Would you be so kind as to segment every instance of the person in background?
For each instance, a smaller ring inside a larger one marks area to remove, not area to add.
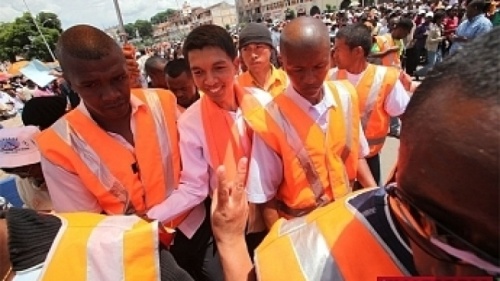
[[[443,22],[444,28],[444,35],[446,38],[446,42],[442,45],[444,46],[443,53],[443,57],[447,56],[451,47],[452,43],[451,39],[453,35],[454,35],[459,24],[460,20],[457,15],[458,11],[458,7],[449,5],[445,8],[446,16]]]
[[[331,69],[329,79],[336,80],[346,79],[355,86],[359,100],[359,109],[361,116],[361,124],[370,148],[366,161],[377,184],[381,184],[381,170],[380,153],[386,139],[390,117],[398,117],[402,115],[409,101],[410,97],[399,79],[399,72],[396,68],[376,65],[368,63],[367,58],[369,54],[372,40],[368,29],[359,24],[343,27],[337,35],[335,44],[336,48],[335,53],[338,69]]]
[[[152,56],[146,60],[145,65],[145,71],[147,75],[150,79],[149,88],[164,89],[169,89],[165,80],[164,70],[168,60],[163,58],[159,56]]]
[[[461,48],[463,43],[470,42],[475,38],[481,35],[486,33],[492,29],[492,23],[485,15],[486,3],[482,0],[471,0],[467,1],[466,18],[458,27],[454,36],[450,37],[453,43],[450,49],[450,56],[456,52]]]
[[[240,31],[239,38],[239,46],[240,56],[248,70],[238,76],[237,80],[240,86],[245,87],[256,87],[264,91],[270,93],[273,98],[282,93],[287,85],[287,78],[286,73],[282,70],[275,68],[271,61],[271,56],[274,49],[270,32],[267,27],[262,24],[253,23],[249,23]]]
[[[35,91],[37,87],[35,83],[31,80],[27,79],[29,80],[26,80],[26,84],[23,88],[20,97],[22,101],[26,102],[31,99],[34,95]]]
[[[32,125],[38,127],[42,131],[50,127],[61,117],[67,112],[67,101],[64,97],[58,96],[54,96],[52,97],[41,97],[33,98],[25,104],[23,111],[21,115],[23,123],[26,126]]]
[[[401,68],[401,55],[404,49],[404,45],[402,39],[408,36],[411,31],[413,27],[413,22],[409,19],[403,18],[396,22],[390,32],[384,35],[375,37],[376,41],[373,47],[371,56],[383,59],[382,60],[382,65],[386,66],[390,66],[394,67]]]
[[[170,61],[166,65],[164,70],[166,83],[169,90],[173,92],[177,99],[177,103],[180,107],[181,114],[182,113],[201,97],[197,88],[195,84],[188,64],[186,60],[183,58]]]
[[[441,30],[441,25],[445,16],[444,12],[438,10],[434,15],[432,22],[429,26],[427,33],[427,35],[425,47],[427,51],[427,62],[425,66],[414,73],[414,75],[418,81],[420,76],[426,76],[427,72],[434,67],[435,64],[441,60],[440,50],[439,47],[440,43],[444,41],[446,37],[442,35]]]
[[[34,126],[24,126],[26,127],[4,128],[0,130],[0,169],[9,174],[16,175],[16,186],[21,199],[24,203],[26,207],[36,210],[44,210],[48,211],[52,210],[52,205],[51,201],[42,171],[40,162],[41,160],[39,151],[33,138],[40,132],[38,128]]]

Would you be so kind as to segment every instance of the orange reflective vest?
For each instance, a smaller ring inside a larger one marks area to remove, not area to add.
[[[359,98],[359,110],[361,114],[361,123],[370,148],[369,158],[379,153],[383,146],[389,128],[390,116],[385,110],[385,105],[388,95],[390,94],[398,80],[399,74],[398,69],[369,64],[356,86],[356,90]],[[337,80],[347,79],[347,71],[343,69],[334,69],[331,73],[330,79]]]
[[[134,116],[137,124],[135,138],[139,141],[135,142],[135,153],[131,152],[98,126],[81,111],[77,109],[70,112],[57,121],[53,126],[41,133],[37,139],[40,151],[45,158],[67,171],[78,176],[87,189],[94,195],[103,211],[109,214],[137,213],[143,214],[152,207],[166,199],[178,185],[180,166],[180,157],[178,147],[178,135],[176,125],[176,104],[174,95],[170,91],[160,90],[149,90],[133,89],[132,94],[144,102],[144,106],[139,106]],[[174,227],[180,222],[176,221]]]
[[[249,157],[249,152],[251,147],[252,131],[245,124],[243,128],[238,128],[238,125],[228,111],[221,108],[216,104],[207,96],[203,96],[200,100],[201,106],[201,113],[205,138],[209,151],[207,152],[210,156],[210,165],[214,171],[220,166],[224,165],[227,180],[234,180],[237,175],[237,164],[240,159],[244,157]],[[250,89],[252,92],[246,90],[237,85],[234,88],[235,95],[242,111],[247,112],[254,110],[262,106],[261,100],[257,98],[260,95],[268,96],[268,93],[260,90]],[[249,233],[259,232],[265,230],[265,225],[260,211],[254,204],[250,204],[248,228]],[[266,97],[270,100],[272,97]],[[244,142],[246,142],[246,148]]]
[[[346,81],[329,81],[324,84],[328,90],[324,94],[332,94],[336,105],[329,110],[328,128],[326,134],[322,130],[308,114],[301,109],[289,98],[283,94],[276,97],[264,107],[247,117],[248,122],[255,133],[259,134],[263,141],[281,157],[284,168],[284,180],[278,189],[276,197],[279,203],[278,209],[281,215],[287,218],[301,216],[320,206],[324,205],[350,192],[349,180],[356,178],[359,149],[359,116],[356,93],[353,85]]]
[[[41,273],[40,281],[67,280],[77,281],[96,280],[104,281],[126,280],[160,280],[159,255],[160,231],[158,223],[149,223],[136,216],[107,216],[89,213],[70,213],[72,214],[56,215],[61,219],[62,225],[52,245]]]
[[[306,216],[288,221],[282,219],[276,222],[266,237],[256,250],[254,258],[255,267],[258,280],[265,281],[285,280],[290,281],[322,280],[366,281],[371,280],[377,280],[377,277],[393,277],[415,274],[412,256],[406,245],[400,243],[401,237],[390,226],[394,227],[392,219],[388,217],[386,198],[378,195],[380,188],[366,189],[347,196],[323,208],[318,209]]]
[[[238,84],[242,87],[255,87],[260,88],[265,91],[271,94],[272,98],[280,94],[284,91],[287,86],[288,82],[288,78],[285,72],[281,69],[277,69],[271,65],[272,69],[271,75],[265,85],[258,85],[249,71],[244,72],[238,76]]]
[[[387,34],[379,36],[375,36],[376,42],[379,48],[380,52],[382,52],[388,50],[389,48],[397,46],[395,42],[390,33],[387,33]],[[386,55],[381,58],[382,61],[382,65],[387,66],[392,66],[396,67],[401,68],[401,63],[399,50],[395,52],[392,52]]]

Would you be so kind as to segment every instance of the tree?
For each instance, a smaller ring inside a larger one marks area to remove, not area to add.
[[[40,34],[40,31],[44,36],[51,50],[54,50],[61,31],[60,22],[56,14],[50,13],[40,13],[35,17],[40,28],[39,32],[34,24],[34,20],[29,13],[25,13],[20,17],[16,18],[13,22],[0,24],[0,60],[6,60],[15,61],[16,56],[22,56],[28,59],[36,58],[43,61],[52,61],[52,58]]]
[[[164,22],[165,22],[172,16],[176,13],[177,13],[177,10],[172,9],[168,9],[165,11],[163,11],[156,14],[152,17],[151,18],[150,20],[152,24],[158,24]]]
[[[135,38],[136,35],[135,32],[136,29],[134,24],[132,23],[127,23],[124,27],[125,31],[127,34],[129,38]]]
[[[139,34],[142,38],[152,37],[153,33],[153,29],[152,25],[149,21],[145,20],[136,20],[135,24],[134,25]]]

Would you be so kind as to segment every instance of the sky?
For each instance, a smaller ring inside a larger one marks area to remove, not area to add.
[[[102,29],[117,25],[118,21],[112,0],[25,0],[32,13],[36,14],[41,11],[50,12],[57,14],[62,23],[63,30],[77,24],[90,24]],[[123,17],[124,23],[134,22],[138,19],[149,19],[158,12],[166,10],[168,8],[180,9],[185,0],[118,0]],[[9,22],[20,16],[27,10],[22,0],[0,0],[0,22]],[[223,0],[190,0],[191,7],[195,7],[199,6],[204,7],[215,4]],[[234,0],[225,0],[229,3],[234,4]]]

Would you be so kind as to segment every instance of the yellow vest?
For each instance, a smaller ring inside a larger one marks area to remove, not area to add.
[[[66,280],[75,281],[89,281],[96,280],[103,281],[130,280],[159,281],[161,276],[159,265],[159,226],[157,222],[149,223],[136,216],[107,216],[89,213],[70,213],[72,214],[56,215],[62,220],[62,225],[55,239],[49,252],[39,280],[46,281]]]
[[[370,147],[369,157],[373,156],[379,153],[383,146],[389,129],[390,116],[385,110],[385,103],[394,86],[398,80],[399,74],[398,69],[369,64],[359,81],[357,85],[355,85],[359,100],[359,110],[361,114],[361,124]],[[330,79],[335,80],[347,79],[347,72],[343,69],[334,69],[330,74]]]

